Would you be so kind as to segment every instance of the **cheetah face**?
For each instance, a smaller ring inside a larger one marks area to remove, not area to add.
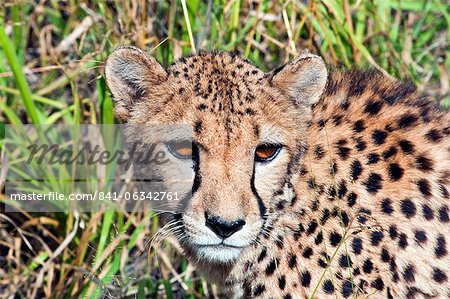
[[[245,60],[228,53],[204,53],[182,59],[166,69],[142,51],[131,47],[121,47],[111,54],[106,64],[106,77],[115,101],[115,115],[128,124],[184,124],[191,128],[192,133],[167,144],[166,150],[173,161],[178,161],[181,170],[187,165],[191,172],[191,194],[182,212],[171,216],[177,227],[173,232],[188,255],[199,261],[226,263],[234,262],[244,249],[258,242],[258,238],[264,234],[264,224],[277,210],[281,205],[288,204],[293,199],[287,189],[292,185],[304,149],[306,132],[311,115],[311,106],[318,101],[326,83],[327,71],[322,60],[315,55],[303,55],[281,68],[269,73],[264,73]]]

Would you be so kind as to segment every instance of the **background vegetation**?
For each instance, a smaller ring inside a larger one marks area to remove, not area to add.
[[[392,76],[411,81],[443,107],[449,107],[450,31],[450,6],[447,1],[431,0],[416,1],[400,0],[329,0],[325,1],[213,0],[204,1],[190,0],[153,1],[139,0],[118,0],[64,1],[50,0],[20,1],[2,0],[0,4],[0,136],[4,134],[4,124],[36,123],[41,124],[113,123],[112,104],[103,76],[103,62],[116,45],[131,44],[145,49],[166,66],[183,55],[205,49],[236,50],[265,70],[278,66],[303,51],[318,53],[332,66],[345,67],[368,65]],[[0,193],[0,297],[10,298],[125,297],[136,298],[159,297],[175,298],[220,297],[220,290],[204,281],[179,253],[177,247],[166,240],[149,247],[149,242],[158,232],[158,222],[154,214],[109,212],[75,214],[53,213],[31,214],[19,210],[15,213],[4,213],[7,197]],[[0,175],[0,192],[4,186],[4,178],[10,166],[2,160]]]

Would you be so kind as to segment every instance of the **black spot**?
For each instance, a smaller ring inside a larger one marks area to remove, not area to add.
[[[387,137],[387,132],[382,130],[376,129],[378,130],[373,131],[372,136],[373,141],[376,145],[380,145],[384,143]]]
[[[366,259],[363,265],[363,271],[368,274],[370,274],[372,272],[373,268],[373,263],[370,259]]]
[[[392,200],[389,198],[385,198],[384,200],[383,198],[381,205],[382,211],[386,214],[391,214],[395,211],[394,210],[392,206]]]
[[[406,234],[402,233],[399,236],[399,240],[398,245],[399,243],[400,248],[405,249],[408,245],[407,237]]]
[[[422,171],[427,172],[432,171],[434,166],[434,162],[430,159],[427,157],[421,155],[416,158],[416,168]]]
[[[330,174],[333,175],[337,174],[338,169],[337,164],[335,161],[336,160],[334,160],[330,162]]]
[[[419,119],[418,116],[408,113],[401,116],[399,120],[398,118],[397,124],[399,128],[404,129],[413,126],[418,120]]]
[[[202,131],[202,122],[200,121],[196,121],[194,125],[194,129],[195,133],[200,134]]]
[[[250,108],[246,108],[245,113],[250,116],[252,116],[256,114],[254,110]]]
[[[357,255],[361,254],[363,247],[363,243],[361,238],[357,237],[358,238],[354,238],[351,245],[354,253]]]
[[[323,240],[323,235],[321,231],[320,233],[318,233],[315,239],[315,244],[317,245],[321,244]]]
[[[395,225],[391,225],[389,228],[389,235],[393,240],[397,238],[398,234],[398,231],[396,226]]]
[[[363,184],[365,185],[368,192],[372,194],[376,194],[382,187],[381,181],[382,183],[382,176],[377,173],[371,172],[373,173],[370,173],[367,179]]]
[[[321,268],[326,268],[327,266],[327,262],[325,262],[321,257],[318,261],[319,266],[323,267]]]
[[[349,207],[351,207],[355,205],[356,203],[357,197],[356,193],[353,192],[349,194],[347,198],[347,203]]]
[[[311,221],[307,229],[307,231],[306,231],[308,235],[310,235],[314,233],[318,226],[318,223],[314,220],[312,221]]]
[[[391,258],[389,252],[384,248],[383,247],[381,254],[381,258],[383,262],[389,262]]]
[[[330,186],[328,189],[327,193],[328,195],[328,199],[330,200],[334,200],[336,198],[337,192],[337,187],[335,186]]]
[[[415,271],[416,271],[414,266],[410,264],[408,265],[407,265],[403,272],[403,278],[408,282],[414,282],[415,280]]]
[[[426,179],[420,179],[417,183],[417,185],[420,191],[423,195],[427,197],[431,196],[431,187],[429,181]]]
[[[337,154],[344,160],[346,160],[348,158],[351,151],[352,150],[348,147],[344,146],[338,146],[337,149]]]
[[[292,269],[296,267],[297,263],[297,259],[296,255],[292,254],[293,255],[290,255],[288,262],[289,267]]]
[[[287,294],[282,298],[285,299],[292,299],[292,295],[291,294]]]
[[[265,271],[266,275],[272,275],[274,272],[279,262],[278,259],[274,259],[267,265],[269,266],[267,266]]]
[[[422,206],[423,210],[423,215],[426,220],[432,220],[434,217],[434,213],[432,209],[426,204]]]
[[[257,260],[259,263],[262,262],[267,255],[267,249],[265,248],[264,247],[260,254]]]
[[[443,222],[448,222],[450,221],[449,216],[449,207],[446,205],[445,205],[441,207],[438,212],[440,221]]]
[[[282,275],[278,280],[279,287],[282,291],[285,288],[286,284],[286,279],[284,275]]]
[[[345,212],[341,212],[341,217],[342,223],[343,223],[345,227],[347,227],[350,221],[350,220],[347,213]]]
[[[410,154],[414,152],[414,145],[409,141],[404,139],[400,141],[399,140],[399,145],[402,151],[406,154]]]
[[[327,122],[327,120],[326,120],[323,119],[319,120],[317,124],[319,128],[322,128],[320,129],[324,128],[324,127]]]
[[[364,209],[360,209],[358,215],[357,213],[356,217],[359,223],[364,224],[367,222],[367,218],[366,215],[371,215],[371,212],[368,210]]]
[[[361,279],[358,285],[358,287],[360,290],[364,290],[366,288],[367,282],[363,279]]]
[[[343,297],[346,298],[350,296],[353,292],[353,285],[350,280],[345,280],[342,286],[342,292],[341,292]]]
[[[324,157],[325,153],[325,152],[322,145],[316,145],[315,149],[314,150],[314,154],[317,159],[320,159]]]
[[[434,280],[439,283],[442,283],[447,281],[448,279],[447,275],[440,269],[438,268],[433,268],[433,280]]]
[[[400,279],[399,278],[397,271],[397,266],[394,258],[392,258],[389,264],[390,266],[390,270],[393,275],[392,276],[393,281],[396,282]]]
[[[379,155],[376,153],[369,153],[367,157],[368,161],[368,164],[376,164],[380,159]]]
[[[350,105],[350,102],[347,98],[345,101],[341,103],[340,107],[344,110],[348,110],[348,109]]]
[[[444,235],[440,234],[437,239],[436,244],[435,250],[435,254],[437,258],[441,258],[447,255],[448,253],[446,246],[446,241]]]
[[[378,114],[381,109],[382,108],[384,103],[380,101],[378,101],[370,100],[367,104],[364,110],[364,112],[368,113],[368,114],[373,116],[374,115]]]
[[[337,187],[333,185],[329,187],[327,192],[328,196],[328,199],[333,200],[334,200],[337,195]]]
[[[443,137],[440,132],[436,129],[432,129],[424,136],[430,141],[436,143],[440,142],[440,141]]]
[[[356,147],[358,151],[362,151],[366,149],[367,147],[367,143],[360,137],[355,139],[356,145]]]
[[[353,131],[357,133],[359,133],[365,130],[366,129],[365,125],[364,120],[359,120],[355,122],[353,126]]]
[[[371,244],[374,246],[378,246],[379,244],[382,240],[384,236],[383,232],[381,231],[373,231],[371,234]]]
[[[398,151],[396,147],[392,146],[390,148],[382,153],[384,160],[386,160],[396,155]]]
[[[332,280],[326,280],[323,285],[323,289],[325,293],[330,294],[334,293],[334,286],[332,282],[330,281]]]
[[[330,235],[329,239],[332,246],[337,246],[341,240],[342,238],[342,237],[339,233],[335,232],[332,232]]]
[[[443,197],[448,199],[449,197],[450,199],[450,193],[447,189],[443,184],[439,184],[439,188]]]
[[[391,163],[389,166],[388,171],[390,179],[394,181],[397,181],[401,179],[404,173],[404,169],[397,163]]]
[[[416,243],[421,244],[426,243],[427,241],[427,237],[425,231],[421,230],[416,230],[414,234],[415,236]]]
[[[402,200],[401,203],[400,208],[401,206],[401,211],[407,218],[411,218],[415,216],[416,214],[416,207],[413,201],[412,201],[408,198],[406,198]]]
[[[302,255],[304,257],[308,259],[313,255],[313,249],[310,247],[306,247],[303,252]]]
[[[347,144],[348,143],[347,139],[343,138],[342,138],[337,141],[336,142],[336,146],[342,146]]]
[[[352,262],[349,256],[348,256],[344,254],[343,256],[342,254],[339,260],[339,264],[342,268],[346,268],[351,267],[353,263]]]
[[[346,182],[343,180],[342,180],[339,185],[338,190],[338,196],[339,198],[343,198],[346,194],[348,190],[346,186]]]
[[[276,207],[278,210],[281,210],[285,208],[286,201],[284,200],[280,200],[282,201],[277,202]],[[278,242],[277,245],[279,245]]]
[[[334,126],[339,126],[341,124],[343,116],[341,115],[336,115],[332,117],[332,122],[336,125]]]
[[[199,109],[197,110],[204,111],[208,108],[208,106],[204,104],[200,104],[197,108]]]
[[[334,207],[331,213],[331,214],[333,217],[337,217],[338,216],[340,211],[338,207]]]
[[[372,282],[371,286],[380,291],[382,291],[384,287],[384,283],[382,279],[379,276],[377,279]]]
[[[258,284],[260,285],[257,285],[254,291],[253,295],[254,297],[259,296],[263,293],[265,292],[265,286],[262,284]]]
[[[305,271],[301,273],[300,281],[302,285],[302,286],[307,287],[311,286],[310,285],[311,279],[311,275],[309,271]]]

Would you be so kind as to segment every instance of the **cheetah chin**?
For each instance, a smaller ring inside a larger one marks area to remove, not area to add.
[[[196,255],[197,253],[199,259],[203,259],[209,261],[223,263],[229,263],[235,261],[239,256],[244,248],[240,247],[229,246],[220,244],[218,245],[210,245],[198,246],[196,250]]]
[[[264,72],[236,54],[224,52],[205,52],[184,58],[165,68],[145,52],[133,47],[119,47],[108,58],[105,69],[106,78],[115,102],[115,114],[124,124],[137,126],[182,125],[189,129],[170,135],[140,133],[139,129],[127,131],[127,139],[158,143],[158,151],[166,153],[168,163],[154,170],[167,181],[181,175],[186,178],[188,193],[182,211],[167,214],[165,231],[176,239],[189,259],[206,278],[221,285],[222,291],[233,297],[254,298],[450,298],[450,114],[416,91],[412,84],[403,84],[374,71],[329,71],[321,58],[311,54],[303,54],[276,70]]]

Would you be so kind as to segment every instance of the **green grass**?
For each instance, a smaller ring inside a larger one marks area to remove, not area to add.
[[[15,1],[7,0],[0,3],[0,134],[4,137],[4,124],[34,123],[39,124],[113,124],[112,102],[103,77],[103,62],[116,45],[132,44],[150,51],[162,64],[168,65],[181,56],[205,49],[236,50],[265,70],[275,68],[305,50],[321,55],[329,65],[338,67],[369,66],[403,80],[409,80],[443,107],[450,107],[449,84],[450,54],[450,5],[445,1],[418,1],[396,0],[361,1],[333,0],[323,1],[218,1],[175,0],[165,1],[118,1],[92,0],[82,4],[74,0],[60,1]],[[158,221],[151,212],[146,215],[135,213],[127,215],[118,212],[70,214],[56,213],[30,214],[22,213],[0,214],[0,294],[16,293],[18,298],[41,297],[63,298],[77,296],[98,297],[120,293],[129,298],[142,298],[162,296],[173,298],[184,295],[188,297],[220,296],[216,289],[201,278],[166,240],[151,252],[147,243],[158,231]],[[1,167],[21,173],[12,163]],[[58,254],[54,255],[61,243],[65,245]],[[77,221],[84,229],[73,227]],[[0,194],[0,199],[6,202],[6,196]]]

